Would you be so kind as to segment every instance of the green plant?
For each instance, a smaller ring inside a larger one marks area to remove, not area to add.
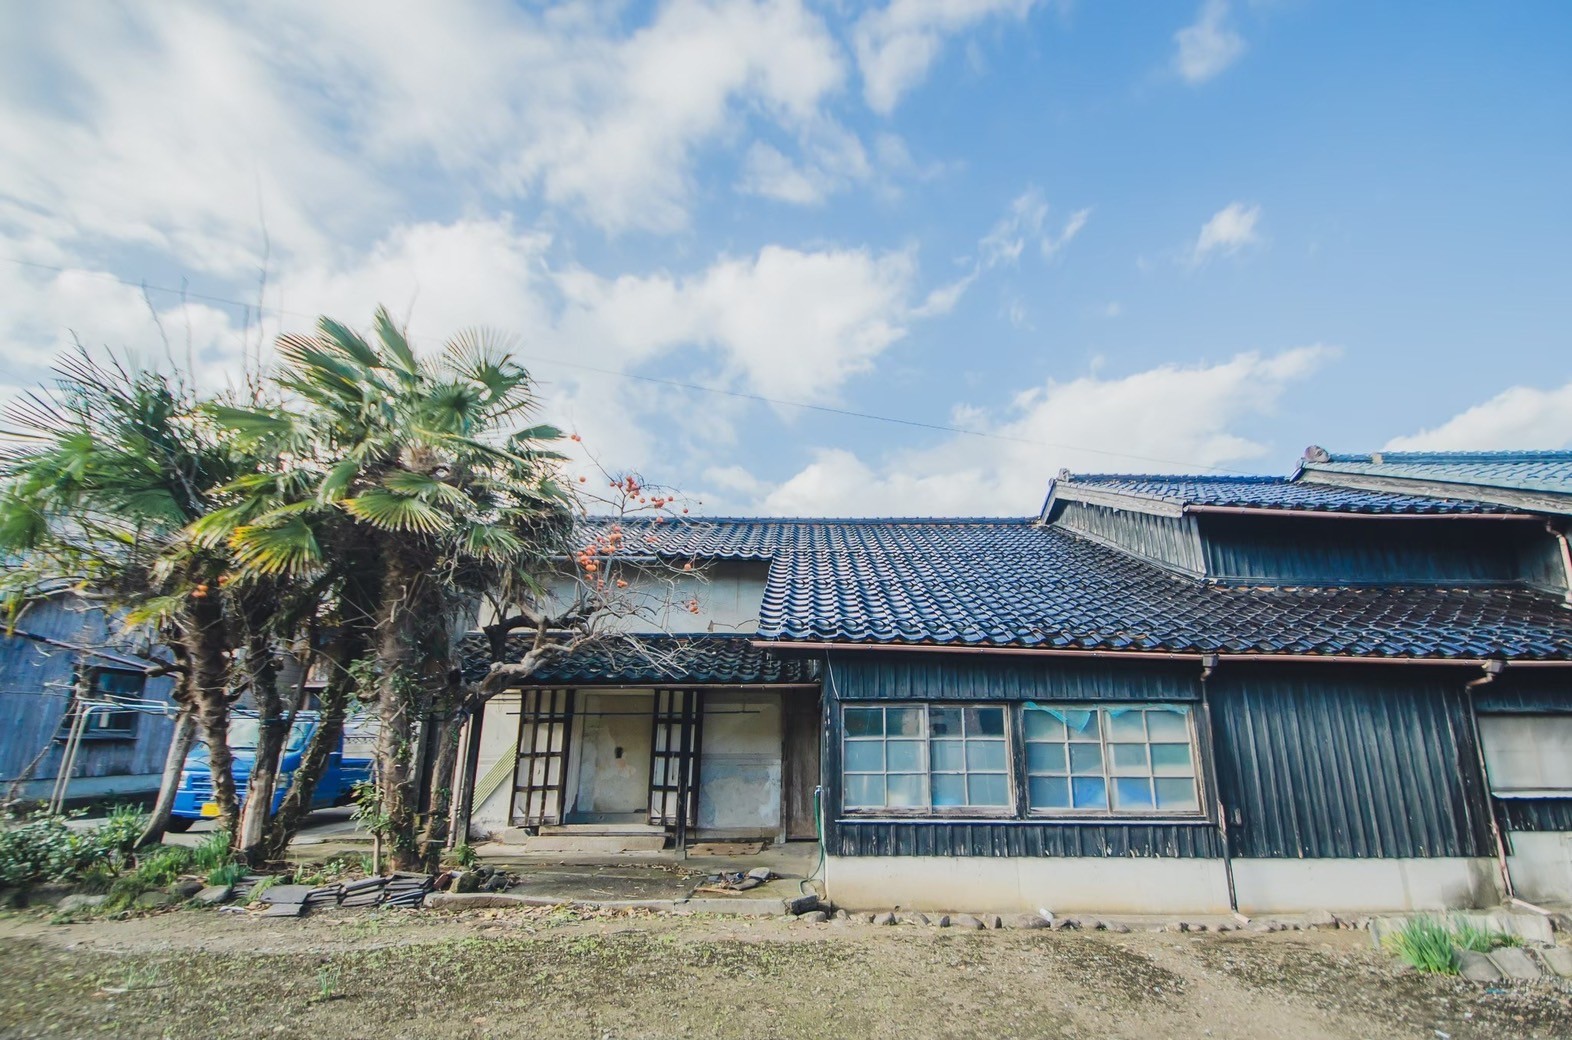
[[[318,1000],[323,1001],[333,1000],[337,995],[337,990],[340,979],[340,973],[337,967],[324,966],[318,970],[317,979],[319,989]]]
[[[103,853],[90,832],[78,832],[67,824],[68,817],[41,813],[28,816],[18,823],[0,828],[0,884],[19,888],[43,882],[71,880],[103,857]]]
[[[467,842],[460,842],[453,847],[449,857],[452,863],[460,867],[467,868],[473,867],[478,860],[478,855],[474,847]]]
[[[247,893],[246,902],[251,903],[257,901],[260,896],[272,887],[282,881],[278,875],[268,875],[257,882]]]
[[[137,805],[122,803],[110,808],[103,823],[90,833],[93,841],[102,852],[116,862],[122,864],[131,858],[147,822],[147,817]]]
[[[214,832],[193,848],[191,865],[199,872],[206,873],[215,871],[230,864],[232,860],[232,853],[229,833],[221,829]]]
[[[137,879],[145,889],[167,886],[193,867],[195,856],[193,849],[181,846],[158,846],[139,860],[135,868],[128,877]]]
[[[211,870],[206,877],[207,884],[220,887],[231,886],[237,883],[246,876],[247,869],[243,864],[233,863],[228,863]]]
[[[1405,921],[1402,927],[1386,936],[1384,942],[1392,952],[1420,971],[1440,974],[1455,975],[1459,970],[1459,960],[1454,945],[1455,934],[1445,923],[1431,916],[1416,916]]]
[[[1487,953],[1494,949],[1506,946],[1522,946],[1522,939],[1515,935],[1490,929],[1458,914],[1451,919],[1450,924],[1456,945],[1465,950],[1481,953]]]

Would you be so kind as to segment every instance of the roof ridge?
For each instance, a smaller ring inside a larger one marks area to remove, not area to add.
[[[1099,481],[1129,481],[1162,482],[1188,481],[1218,483],[1287,483],[1289,478],[1268,474],[1196,474],[1174,473],[1093,473],[1079,474],[1066,471],[1060,474],[1058,479],[1072,483]]]
[[[673,516],[649,516],[588,515],[585,519],[592,521],[672,525],[718,523],[745,525],[836,524],[864,526],[906,524],[913,525],[1025,525],[1037,521],[1036,516],[984,517],[803,517]]]
[[[1327,461],[1332,463],[1349,462],[1378,464],[1377,459],[1383,462],[1531,462],[1572,460],[1572,449],[1535,449],[1529,450],[1382,451],[1359,453],[1328,453]],[[1309,465],[1318,464],[1313,460],[1306,460]]]

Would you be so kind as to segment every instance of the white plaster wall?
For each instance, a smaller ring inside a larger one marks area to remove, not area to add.
[[[779,694],[710,691],[706,693],[700,763],[698,829],[715,836],[776,836],[781,830],[782,750],[782,720]]]
[[[631,691],[579,691],[574,722],[576,730],[569,755],[578,762],[570,767],[577,780],[570,790],[570,819],[603,820],[618,816],[646,820],[649,810],[654,693],[635,689]]]
[[[627,602],[636,606],[639,616],[622,619],[604,619],[606,629],[637,632],[704,633],[755,633],[769,568],[764,562],[730,561],[706,565],[691,574],[663,570],[643,573],[631,568],[621,572],[633,583],[624,596]],[[571,602],[574,585],[565,577],[551,583],[553,601],[560,607]],[[489,604],[481,609],[480,626],[496,619]],[[691,613],[686,604],[696,599],[699,612]]]
[[[485,704],[482,727],[480,752],[476,776],[478,782],[505,756],[512,757],[516,754],[519,729],[520,696],[516,691],[498,695]],[[495,833],[510,825],[511,804],[514,787],[514,774],[512,770],[492,794],[472,807],[471,831],[474,835]]]
[[[1237,897],[1241,913],[1290,912],[1318,909],[1353,911],[1399,911],[1492,906],[1500,902],[1498,863],[1490,858],[1417,858],[1413,859],[1236,859],[1233,864]]]
[[[1563,904],[1572,903],[1572,832],[1519,832],[1509,832],[1510,846],[1514,853],[1508,857],[1508,866],[1517,896],[1529,902]]]
[[[1003,913],[1049,911],[1131,914],[1194,913],[1228,913],[1226,877],[1220,860],[1140,858],[831,857],[826,860],[827,896],[836,904],[859,910],[900,907],[920,910]]]

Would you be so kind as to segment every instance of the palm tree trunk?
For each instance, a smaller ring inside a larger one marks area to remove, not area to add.
[[[265,635],[256,634],[248,641],[246,662],[250,677],[250,688],[259,714],[259,730],[244,804],[240,817],[236,846],[245,861],[255,863],[264,852],[263,841],[271,815],[282,753],[287,741],[290,719],[285,713],[283,699],[277,687],[277,669],[270,641]]]
[[[416,803],[412,767],[415,724],[422,688],[421,656],[418,652],[424,617],[430,618],[421,594],[425,585],[419,564],[394,554],[389,558],[384,589],[384,603],[378,621],[377,661],[379,674],[378,707],[380,726],[377,742],[377,777],[380,812],[394,870],[416,870],[423,861],[416,831]]]
[[[228,743],[229,718],[227,641],[222,606],[214,599],[203,598],[194,601],[190,609],[191,623],[194,630],[188,643],[193,649],[193,700],[203,739],[208,749],[213,798],[218,808],[217,821],[220,829],[234,835],[236,823],[237,798],[233,770],[233,758]]]
[[[184,764],[195,738],[195,717],[190,701],[186,699],[177,715],[169,749],[167,753],[158,795],[137,845],[141,847],[161,842],[167,827],[173,805],[179,786]]]

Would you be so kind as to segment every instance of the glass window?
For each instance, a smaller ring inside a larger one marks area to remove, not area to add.
[[[92,699],[98,702],[141,699],[144,690],[145,676],[141,672],[117,669],[93,668],[86,675]],[[119,711],[96,706],[87,717],[81,734],[86,738],[126,738],[135,736],[139,715],[135,710]],[[68,734],[76,713],[76,706],[75,701],[63,718],[60,734],[63,738]]]
[[[1151,814],[1200,812],[1193,747],[1191,708],[1180,705],[1154,705],[1044,708],[1033,705],[1023,709],[1029,807],[1035,811]]]
[[[991,810],[1010,809],[1012,802],[1004,706],[968,706],[916,705],[893,707],[850,706],[843,709],[843,799],[846,810],[901,809]]]

